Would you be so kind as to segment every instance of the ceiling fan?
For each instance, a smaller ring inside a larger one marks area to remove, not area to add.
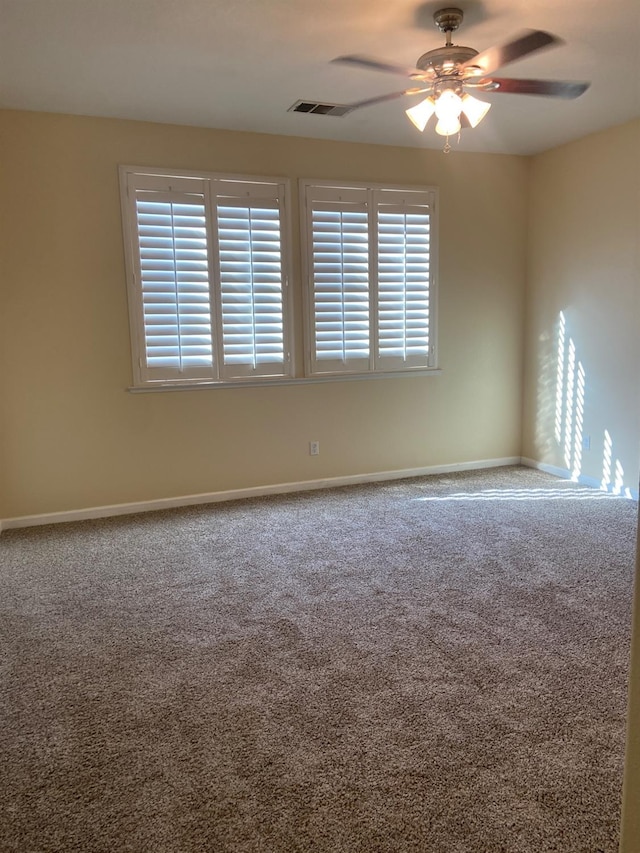
[[[405,76],[416,82],[418,86],[346,105],[346,112],[408,95],[428,94],[425,99],[406,111],[409,118],[420,131],[424,130],[434,112],[437,118],[436,133],[446,137],[445,152],[451,149],[447,138],[466,127],[476,127],[492,105],[471,96],[470,92],[483,92],[549,96],[567,99],[577,98],[587,90],[589,83],[568,81],[506,78],[494,76],[494,72],[506,65],[546,48],[564,44],[560,38],[541,30],[527,30],[504,44],[491,47],[481,52],[469,47],[454,45],[450,36],[462,25],[463,11],[458,8],[444,8],[433,14],[435,25],[446,37],[445,46],[428,51],[418,58],[415,68],[406,68],[361,55],[338,56],[333,62],[344,63]]]

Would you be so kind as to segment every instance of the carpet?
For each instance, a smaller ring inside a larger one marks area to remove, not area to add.
[[[116,518],[6,531],[0,538],[0,850],[24,853],[196,853],[418,853],[614,853],[618,847],[637,504],[518,466],[269,497]]]

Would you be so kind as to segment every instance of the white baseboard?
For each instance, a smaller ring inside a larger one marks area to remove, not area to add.
[[[226,501],[277,494],[287,493],[408,478],[418,476],[506,466],[520,464],[520,457],[501,458],[418,468],[360,474],[306,481],[275,484],[223,491],[87,508],[35,515],[17,517],[0,520],[0,531],[12,528],[18,528],[92,519]]]
[[[621,491],[615,489],[614,485],[610,483],[605,487],[602,482],[592,477],[581,475],[576,479],[568,469],[562,468],[533,460],[526,457],[521,457],[521,464],[545,472],[563,479],[570,480],[586,486],[622,496],[633,500],[638,501],[638,490],[630,489],[626,487]]]

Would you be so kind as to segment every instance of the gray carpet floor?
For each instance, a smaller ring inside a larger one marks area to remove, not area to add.
[[[618,839],[637,504],[516,467],[257,499],[111,519],[7,531],[0,538],[0,850],[24,853],[194,853],[201,850],[219,853],[458,853],[615,853]]]

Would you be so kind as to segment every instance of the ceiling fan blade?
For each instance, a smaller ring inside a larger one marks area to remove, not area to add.
[[[515,94],[538,95],[549,96],[567,99],[573,99],[579,97],[589,88],[590,84],[583,82],[547,80],[500,78],[493,77],[486,80],[478,80],[479,88],[489,92],[497,92]]]
[[[405,90],[387,94],[364,100],[346,105],[346,112],[350,112],[356,109],[395,99],[407,95],[415,95],[431,91],[431,88],[413,88]]]
[[[502,45],[491,47],[464,63],[463,68],[479,67],[483,74],[487,74],[521,58],[545,48],[563,44],[562,40],[552,34],[538,30],[527,30],[513,40]]]
[[[345,64],[350,64],[374,70],[386,72],[417,79],[431,79],[434,75],[433,70],[421,71],[415,68],[412,69],[378,60],[374,58],[361,55],[347,55],[334,58],[331,62]]]

